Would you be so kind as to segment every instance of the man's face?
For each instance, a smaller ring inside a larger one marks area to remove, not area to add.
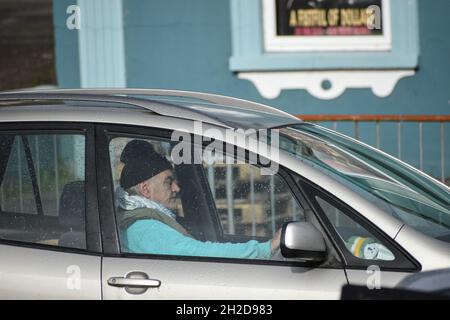
[[[155,176],[145,182],[139,183],[139,189],[144,197],[159,203],[168,208],[172,210],[176,208],[176,200],[177,194],[180,190],[180,189],[173,175],[173,171],[168,169],[161,172]]]

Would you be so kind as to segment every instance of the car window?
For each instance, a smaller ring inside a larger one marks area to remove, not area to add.
[[[450,197],[449,189],[417,172],[406,165],[382,153],[328,130],[315,125],[305,125],[289,127],[280,129],[281,137],[280,148],[292,154],[334,178],[366,199],[390,214],[403,223],[427,235],[442,241],[450,242]]]
[[[302,207],[298,204],[286,182],[279,174],[263,175],[259,167],[246,163],[225,164],[220,157],[205,156],[204,167],[220,219],[222,230],[227,235],[270,237],[287,221],[304,221],[304,214]]]
[[[7,240],[52,245],[73,248],[86,249],[85,230],[85,194],[84,190],[85,170],[85,136],[80,134],[15,134],[0,134],[0,238]]]
[[[338,234],[345,247],[354,257],[365,260],[374,260],[391,261],[395,260],[395,256],[387,247],[383,242],[378,239],[370,232],[357,222],[352,219],[336,207],[319,196],[316,196],[315,199],[331,223]]]
[[[226,196],[227,185],[226,168],[213,165],[213,175],[207,172],[211,170],[201,164],[181,163],[174,161],[173,151],[176,144],[168,139],[111,135],[109,141],[109,152],[114,189],[115,207],[121,253],[186,256],[243,259],[273,259],[275,252],[272,248],[271,238],[286,220],[303,220],[302,209],[295,201],[287,185],[280,176],[261,176],[256,167],[248,166],[235,167],[232,187],[235,191],[233,198],[228,200]],[[242,237],[233,239],[222,237],[218,230],[224,229],[228,234]],[[212,189],[216,205],[210,202]],[[215,181],[210,188],[208,176]],[[221,218],[218,222],[215,206],[218,210]],[[232,223],[228,219],[232,210]]]

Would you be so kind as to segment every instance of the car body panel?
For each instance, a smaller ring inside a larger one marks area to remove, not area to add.
[[[395,238],[396,242],[412,255],[416,259],[420,262],[422,271],[427,271],[439,269],[449,268],[450,264],[450,244],[431,238],[405,225],[402,228],[399,233]]]
[[[102,299],[100,282],[101,278],[101,256],[79,253],[71,253],[48,249],[40,249],[18,246],[0,244],[0,299]]]
[[[102,283],[104,299],[244,299],[339,299],[342,287],[348,283],[343,269],[329,269],[268,265],[262,265],[246,263],[193,261],[172,260],[161,258],[126,258],[104,257],[103,262],[103,278]],[[146,293],[138,295],[128,294],[125,289],[108,285],[107,280],[112,277],[124,277],[129,271],[138,271],[145,272],[149,278],[161,281],[161,286],[157,288],[149,288]]]
[[[365,270],[350,269],[346,269],[347,278],[350,285],[365,286],[370,289],[393,288],[398,284],[404,279],[413,273],[405,272],[385,271],[387,270],[380,271],[376,265],[374,265]]]

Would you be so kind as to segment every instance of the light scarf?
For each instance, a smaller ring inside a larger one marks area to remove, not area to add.
[[[121,187],[116,188],[116,206],[120,207],[125,210],[133,210],[141,208],[148,208],[153,209],[170,217],[176,220],[176,215],[170,210],[161,204],[141,196],[135,195],[130,195]]]

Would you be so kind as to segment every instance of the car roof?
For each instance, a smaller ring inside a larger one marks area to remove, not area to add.
[[[171,90],[149,89],[54,89],[56,90],[18,91],[0,93],[0,106],[28,106],[32,105],[36,108],[40,105],[78,106],[89,107],[87,106],[118,108],[126,109],[132,112],[138,109],[144,109],[158,115],[204,122],[227,128],[242,129],[267,129],[302,123],[302,121],[294,116],[272,107],[250,101],[224,96],[198,92]],[[83,108],[79,108],[82,113]]]

